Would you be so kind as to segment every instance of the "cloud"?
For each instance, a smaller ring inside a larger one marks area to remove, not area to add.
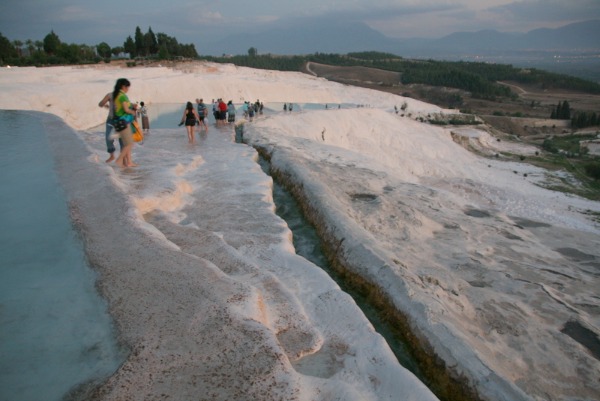
[[[518,0],[502,5],[490,6],[482,1],[469,5],[466,1],[462,4],[442,2],[383,9],[374,9],[368,14],[366,20],[369,25],[388,36],[401,38],[418,37],[427,37],[432,38],[444,36],[454,32],[464,31],[473,32],[485,29],[493,29],[506,32],[524,32],[543,27],[558,27],[574,22],[592,19],[600,19],[600,0]]]
[[[400,37],[404,38],[413,37],[436,37],[444,34],[448,31],[454,31],[456,25],[462,26],[461,21],[474,13],[462,5],[454,3],[430,3],[428,4],[413,4],[384,8],[375,8],[366,13],[364,19],[371,27],[391,37]]]
[[[475,31],[487,28],[508,31],[526,31],[544,26],[552,27],[586,19],[600,19],[600,0],[358,0],[305,0],[301,2],[287,2],[279,0],[263,0],[251,3],[234,0],[171,0],[167,6],[164,0],[144,0],[144,4],[124,3],[120,0],[105,0],[101,2],[88,0],[54,0],[50,2],[37,0],[0,0],[0,33],[12,40],[42,40],[52,29],[63,42],[93,44],[106,42],[113,46],[122,45],[127,36],[133,35],[138,25],[145,33],[150,26],[155,33],[163,33],[176,38],[181,43],[191,43],[221,38],[232,34],[257,32],[275,25],[280,26],[302,17],[318,18],[322,16],[323,21],[350,21],[363,22],[390,37],[440,37],[456,31]]]
[[[420,15],[424,16],[451,10],[461,9],[465,6],[453,3],[438,2],[416,3],[410,2],[406,3],[390,2],[379,2],[375,4],[365,1],[361,1],[335,9],[329,7],[313,9],[307,9],[304,15],[315,17],[313,16],[335,17],[356,20],[386,20],[395,19],[399,17],[415,16]]]
[[[522,0],[500,6],[489,8],[489,12],[503,18],[511,18],[518,21],[557,22],[561,23],[594,19],[600,19],[600,1],[596,0]]]
[[[79,22],[89,20],[95,20],[98,16],[93,14],[90,10],[80,6],[68,6],[54,13],[54,18],[58,21],[62,21],[66,22],[71,21],[75,21]]]

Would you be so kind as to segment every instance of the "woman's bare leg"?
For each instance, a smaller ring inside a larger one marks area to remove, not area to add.
[[[115,161],[115,164],[119,166],[120,167],[127,167],[127,163],[129,163],[129,161],[131,149],[133,145],[131,144],[130,144],[123,147],[118,157]]]

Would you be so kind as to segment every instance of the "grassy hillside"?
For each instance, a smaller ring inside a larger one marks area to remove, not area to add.
[[[499,98],[514,96],[508,87],[498,84],[498,81],[511,81],[544,89],[574,91],[592,94],[600,94],[600,84],[579,78],[535,69],[516,68],[511,65],[474,62],[459,62],[424,60],[409,60],[389,53],[371,52],[362,52],[343,55],[318,53],[305,56],[283,56],[263,55],[224,57],[207,57],[210,61],[231,63],[256,68],[286,71],[300,71],[303,65],[308,61],[337,66],[358,66],[371,67],[400,73],[401,81],[404,85],[414,83],[454,88],[469,91],[473,97],[492,100]]]

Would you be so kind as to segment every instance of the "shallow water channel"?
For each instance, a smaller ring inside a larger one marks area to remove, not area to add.
[[[276,214],[285,221],[293,234],[293,243],[297,254],[305,258],[324,270],[340,287],[344,291],[352,297],[379,334],[382,335],[396,356],[400,364],[417,376],[420,380],[424,380],[414,360],[409,354],[405,344],[394,334],[392,330],[382,317],[380,312],[368,302],[366,298],[353,288],[333,270],[323,251],[320,239],[315,228],[311,225],[303,215],[300,207],[294,197],[279,183],[274,178],[273,191],[273,199],[276,206]],[[260,156],[259,163],[266,174],[270,175],[270,163]],[[240,135],[237,135],[237,140],[240,141]]]
[[[92,380],[101,380],[113,373],[124,359],[124,353],[117,344],[111,318],[108,314],[106,302],[102,299],[95,288],[96,274],[89,266],[81,239],[73,227],[65,194],[54,168],[54,162],[45,129],[38,115],[30,112],[0,110],[0,123],[4,128],[3,136],[5,147],[0,157],[0,220],[2,227],[0,234],[0,342],[0,401],[61,400],[75,385]]]

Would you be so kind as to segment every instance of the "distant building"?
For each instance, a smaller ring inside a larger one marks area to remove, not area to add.
[[[131,57],[130,53],[124,52],[122,52],[115,55],[114,54],[110,57],[113,59],[130,59]]]

